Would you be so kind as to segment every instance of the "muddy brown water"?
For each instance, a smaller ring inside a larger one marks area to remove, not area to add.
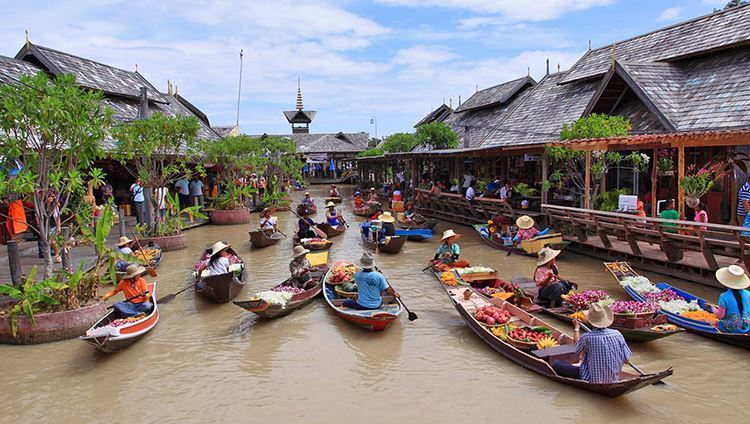
[[[410,323],[405,315],[384,333],[368,333],[339,320],[319,300],[281,320],[263,322],[232,304],[216,305],[195,297],[191,289],[162,307],[159,325],[146,337],[124,352],[109,355],[96,352],[78,339],[35,346],[0,346],[0,422],[247,422],[337,422],[380,423],[388,421],[419,423],[464,422],[558,422],[611,423],[665,422],[702,423],[710,421],[745,422],[750,411],[747,383],[750,379],[750,352],[686,333],[648,344],[632,344],[633,362],[645,370],[676,369],[667,386],[651,386],[618,399],[605,398],[558,384],[524,369],[497,354],[468,329],[434,279],[420,271],[433,254],[437,241],[407,242],[401,255],[379,255],[379,265],[419,319]],[[165,254],[158,272],[158,297],[183,287],[202,248],[215,240],[229,240],[249,266],[250,283],[241,299],[286,279],[292,240],[254,251],[247,242],[249,226],[206,226],[188,231],[189,249]],[[463,256],[475,264],[495,267],[503,278],[532,274],[535,261],[488,248],[469,227],[440,223],[436,234],[451,226],[465,236],[459,241]],[[600,288],[622,298],[626,297],[599,261],[566,252],[558,261],[563,275],[579,283],[582,289]],[[335,239],[330,260],[353,259],[363,252],[349,199],[340,206],[353,228]],[[646,273],[651,279],[666,281],[714,300],[719,291]],[[296,220],[290,212],[277,213],[282,230],[291,237]],[[319,205],[326,193],[322,187],[311,190]],[[572,331],[567,325],[556,323],[563,331]],[[315,218],[323,220],[322,210]]]

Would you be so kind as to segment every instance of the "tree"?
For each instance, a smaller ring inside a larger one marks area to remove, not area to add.
[[[631,128],[631,124],[629,120],[619,116],[611,116],[604,114],[597,114],[595,113],[590,115],[580,118],[569,125],[564,123],[560,135],[560,140],[584,139],[626,136]]]
[[[141,184],[144,188],[146,223],[150,224],[154,206],[152,193],[154,188],[170,186],[180,177],[190,178],[192,173],[190,159],[197,149],[197,136],[199,125],[197,118],[190,116],[167,116],[158,112],[145,119],[135,120],[115,128],[113,133],[118,142],[115,156],[123,165],[133,165],[125,168],[134,176],[141,179]],[[198,168],[196,172],[203,172],[202,168]]]
[[[422,125],[417,128],[415,136],[420,145],[434,149],[449,149],[458,147],[459,143],[458,136],[448,125],[443,122],[434,122]]]
[[[275,136],[268,136],[262,139],[263,155],[260,165],[264,167],[268,182],[264,195],[263,201],[277,206],[281,206],[282,199],[286,197],[283,181],[287,178],[292,178],[299,181],[302,177],[301,170],[304,165],[304,163],[296,153],[296,145],[294,141],[285,137]]]
[[[205,158],[216,165],[218,182],[222,190],[222,194],[217,200],[216,208],[226,210],[240,209],[244,207],[244,198],[256,191],[251,188],[247,189],[240,186],[236,183],[239,179],[247,174],[248,170],[260,166],[262,148],[260,139],[243,135],[226,137],[218,141],[212,141],[206,140],[200,143],[200,150]]]
[[[406,152],[410,151],[419,144],[419,141],[415,135],[411,133],[394,133],[386,138],[382,146],[382,150],[389,153],[402,152]]]
[[[374,147],[361,152],[356,156],[359,157],[370,157],[381,156],[385,154],[385,150],[382,150],[384,149],[378,147]]]
[[[725,10],[740,6],[748,3],[748,1],[744,0],[731,0],[721,9],[714,8],[713,11],[714,13],[719,12],[722,10]]]
[[[52,259],[50,254],[51,228],[55,223],[50,220],[58,204],[62,215],[72,217],[76,215],[79,201],[85,192],[88,180],[102,178],[102,171],[92,167],[95,160],[103,156],[102,142],[107,135],[111,119],[111,111],[101,105],[102,93],[85,90],[77,85],[73,75],[61,75],[51,81],[42,71],[34,76],[22,76],[19,83],[0,86],[0,155],[5,162],[0,171],[0,195],[12,197],[30,195],[34,205],[35,223],[29,226],[39,235],[44,261],[44,279],[52,276]]]

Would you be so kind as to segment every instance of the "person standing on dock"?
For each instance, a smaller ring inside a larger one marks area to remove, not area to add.
[[[131,185],[129,190],[132,194],[132,197],[135,209],[137,224],[143,224],[144,218],[144,189],[141,185],[141,178],[136,178],[135,182]]]
[[[559,307],[562,303],[561,296],[571,290],[572,286],[570,282],[561,278],[554,259],[562,252],[559,250],[555,250],[548,247],[543,247],[538,254],[538,258],[537,267],[534,274],[534,279],[538,289],[539,299],[545,302],[548,307]]]
[[[607,328],[614,322],[614,314],[610,307],[595,302],[584,313],[588,322],[594,327],[590,332],[580,335],[580,323],[574,319],[574,339],[576,343],[576,352],[580,359],[580,367],[561,360],[553,360],[551,366],[559,376],[583,380],[597,384],[612,384],[618,382],[623,365],[628,362],[632,354],[622,334],[616,330]]]
[[[715,275],[718,282],[725,286],[728,290],[721,294],[718,299],[718,306],[711,307],[713,311],[719,319],[718,325],[718,329],[723,332],[732,333],[750,333],[750,293],[747,289],[750,285],[750,279],[741,267],[736,265],[731,266],[722,268],[716,271]]]
[[[460,252],[460,247],[455,241],[462,236],[456,233],[450,228],[443,233],[440,246],[439,246],[433,259],[433,262],[448,263],[448,264],[453,263],[459,260]]]
[[[179,207],[177,212],[182,209],[186,207],[190,206],[190,198],[189,183],[183,176],[175,182],[175,186],[177,189],[179,203]]]
[[[746,218],[749,213],[750,215],[750,178],[748,178],[742,186],[738,189],[737,200],[737,208],[736,212],[738,225],[743,226]]]

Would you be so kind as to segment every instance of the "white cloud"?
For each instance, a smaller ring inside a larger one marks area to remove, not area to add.
[[[664,10],[658,19],[660,21],[674,21],[682,18],[682,9],[679,7],[672,7]]]
[[[540,21],[553,19],[559,17],[568,12],[585,10],[594,7],[611,4],[615,0],[536,0],[532,1],[524,0],[376,0],[376,2],[386,5],[393,6],[422,7],[441,7],[467,10],[482,14],[497,14],[507,19],[515,21]]]
[[[458,57],[458,56],[445,47],[417,45],[415,46],[399,50],[392,61],[396,64],[415,67],[418,66],[428,66],[449,61]]]

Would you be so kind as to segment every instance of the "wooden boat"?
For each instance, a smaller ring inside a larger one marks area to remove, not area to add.
[[[79,337],[84,341],[90,344],[100,351],[110,353],[122,350],[133,344],[145,336],[157,323],[159,319],[159,313],[156,301],[156,282],[148,284],[148,288],[153,304],[153,309],[147,314],[137,321],[122,323],[117,311],[113,309],[106,315],[94,324],[86,333],[86,335]]]
[[[334,242],[329,240],[326,240],[322,242],[302,242],[299,237],[295,234],[293,238],[293,246],[301,245],[307,249],[313,251],[317,251],[326,250],[330,249]]]
[[[673,324],[677,325],[692,333],[721,342],[748,349],[750,349],[750,334],[725,333],[720,331],[708,322],[686,318],[662,309],[660,312],[667,316],[667,320]],[[665,283],[659,283],[654,285],[661,290],[670,289],[689,302],[694,300],[705,310],[710,312],[708,304],[705,300],[682,290]],[[623,278],[637,275],[627,263],[620,262],[618,263],[604,263],[621,283]],[[634,300],[640,302],[645,302],[648,300],[630,287],[622,286],[626,293]],[[613,267],[617,267],[617,272]]]
[[[406,237],[394,236],[388,238],[384,241],[377,243],[372,240],[368,237],[362,232],[361,233],[362,241],[365,248],[372,250],[377,250],[381,253],[396,254],[400,252],[407,239]]]
[[[331,238],[342,234],[346,231],[346,227],[344,224],[340,224],[334,227],[327,223],[321,223],[316,226],[325,233],[328,238]]]
[[[195,282],[195,292],[208,299],[218,303],[226,303],[236,298],[245,286],[245,265],[233,249],[229,248],[228,252],[239,260],[239,263],[233,263],[230,267],[230,272],[226,274],[206,276]],[[200,263],[208,259],[211,253],[211,248],[208,248],[197,262]]]
[[[467,300],[464,295],[465,287],[445,285],[441,283],[456,310],[472,331],[497,352],[519,365],[560,383],[609,397],[616,397],[629,393],[660,381],[673,373],[672,368],[656,373],[651,373],[641,376],[623,370],[620,374],[620,381],[616,383],[600,384],[559,376],[550,365],[555,359],[574,363],[578,361],[573,338],[567,335],[510,303],[498,298],[488,299],[482,296],[473,295]],[[491,329],[473,318],[478,307],[493,305],[508,311],[510,315],[510,324],[521,326],[543,326],[549,329],[560,346],[538,350],[527,350],[516,346],[508,337],[504,340],[492,333]]]
[[[406,237],[408,241],[421,241],[433,238],[432,237],[432,230],[426,229],[397,229],[395,233],[398,236],[402,237]]]
[[[480,237],[484,243],[496,249],[513,252],[513,253],[532,257],[537,257],[538,251],[545,247],[549,247],[556,250],[563,250],[570,243],[563,240],[560,233],[549,234],[536,237],[530,240],[525,240],[520,243],[512,246],[508,246],[501,242],[491,237],[486,237],[482,230],[487,228],[485,224],[476,224],[471,226],[479,233]]]
[[[403,214],[397,214],[397,218],[395,222],[397,228],[408,230],[413,229],[424,229],[433,230],[436,225],[438,224],[438,220],[431,219],[427,219],[418,214],[415,215],[415,219],[409,222],[399,219]]]
[[[315,286],[300,293],[294,294],[287,304],[283,308],[279,305],[270,303],[262,299],[255,297],[245,301],[234,301],[235,304],[246,310],[254,313],[262,318],[269,319],[279,318],[287,315],[298,309],[303,307],[313,301],[323,290],[323,281],[324,273],[317,273],[311,277],[316,281]],[[290,284],[290,280],[287,280],[276,287]]]
[[[353,214],[359,216],[363,216],[367,217],[371,216],[374,212],[382,207],[379,202],[367,202],[362,208],[358,208],[354,207],[353,210]]]
[[[656,340],[679,333],[684,332],[684,329],[677,327],[671,330],[661,331],[654,331],[652,325],[639,328],[630,328],[614,324],[609,327],[620,332],[627,341],[634,342],[647,342]],[[544,313],[567,323],[572,323],[573,320],[570,316],[571,314],[566,307],[560,307],[556,308],[543,308],[542,310]]]
[[[148,265],[150,268],[154,268],[158,267],[162,259],[163,252],[161,246],[154,242],[149,242],[148,245],[143,247],[143,250],[154,250],[158,252],[150,259]],[[123,271],[116,271],[116,280],[119,282],[127,273]],[[132,253],[134,257],[143,259],[139,254],[140,250],[137,250]]]
[[[311,205],[299,204],[296,210],[298,215],[303,216],[307,215],[311,215],[317,213],[317,206],[313,205]]]
[[[262,248],[267,247],[276,243],[281,240],[281,233],[274,233],[273,230],[263,230],[259,229],[257,230],[249,232],[250,240],[251,244],[256,248]]]
[[[323,200],[327,203],[328,202],[332,202],[335,204],[341,204],[343,200],[342,197],[338,196],[340,197],[331,196],[333,197],[327,197]]]
[[[338,261],[330,268],[325,277],[324,298],[326,303],[334,313],[346,321],[365,329],[372,331],[380,331],[384,330],[397,320],[403,309],[399,300],[389,296],[383,298],[383,302],[380,308],[372,310],[359,310],[343,307],[342,304],[345,298],[339,296],[334,288],[335,284],[328,283],[331,276],[335,269],[340,266],[356,265],[348,261]]]

